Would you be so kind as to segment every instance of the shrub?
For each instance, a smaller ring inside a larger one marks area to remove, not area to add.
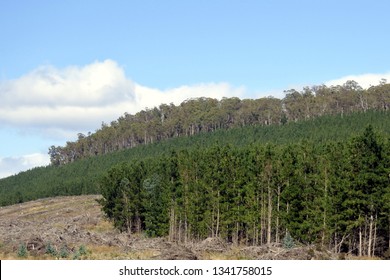
[[[78,251],[80,255],[86,255],[87,254],[87,250],[85,246],[83,245],[80,246]]]
[[[75,253],[73,255],[73,260],[78,260],[82,257],[81,256],[87,255],[88,252],[85,246],[84,245],[80,245],[79,249],[75,251]]]
[[[76,251],[73,255],[72,259],[75,260],[79,260],[80,259],[80,255],[79,251]]]
[[[22,258],[27,257],[27,249],[25,244],[21,244],[18,249],[17,256],[18,254],[18,257]]]
[[[69,255],[69,251],[66,245],[62,247],[59,254],[60,258],[67,258]]]
[[[45,253],[48,254],[49,254],[55,257],[56,255],[57,257],[57,252],[55,248],[49,243],[48,243],[46,247]]]
[[[294,247],[295,245],[294,241],[290,234],[288,233],[290,232],[287,232],[283,240],[283,247],[287,249],[290,249]]]

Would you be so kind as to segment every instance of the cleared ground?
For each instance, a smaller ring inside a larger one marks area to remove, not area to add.
[[[110,222],[106,220],[96,200],[101,196],[92,195],[88,196],[80,196],[48,198],[0,208],[0,259],[335,259],[339,257],[325,250],[314,247],[298,247],[290,249],[286,249],[277,244],[269,246],[252,247],[234,246],[225,243],[221,240],[216,238],[209,238],[197,243],[179,244],[171,242],[164,238],[148,238],[138,235],[130,235],[116,231]]]

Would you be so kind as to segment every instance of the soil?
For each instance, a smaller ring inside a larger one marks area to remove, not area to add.
[[[337,259],[335,255],[325,250],[307,246],[290,249],[284,249],[278,244],[273,244],[266,246],[256,246],[248,247],[231,245],[218,238],[209,238],[197,243],[178,244],[174,242],[170,242],[165,238],[147,238],[141,235],[130,235],[116,231],[110,222],[106,220],[96,200],[101,197],[96,195],[80,196],[48,198],[0,208],[0,259],[16,259],[21,258],[36,259],[71,258],[84,259],[150,259],[173,260],[220,259],[309,259]],[[19,252],[23,246],[28,250],[26,254]]]

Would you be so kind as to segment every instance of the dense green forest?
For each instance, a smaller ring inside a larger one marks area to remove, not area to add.
[[[212,133],[203,133],[188,137],[178,137],[152,144],[142,145],[132,148],[78,160],[65,165],[40,167],[5,178],[0,179],[0,206],[23,202],[45,197],[64,195],[92,194],[99,193],[99,178],[112,166],[121,162],[126,162],[169,155],[171,151],[178,151],[183,150],[194,151],[216,145],[224,146],[230,144],[238,148],[257,143],[261,144],[270,143],[277,145],[284,145],[298,143],[305,141],[318,144],[336,141],[346,141],[352,136],[362,133],[364,128],[370,124],[379,132],[386,137],[390,137],[390,111],[368,111],[364,113],[355,113],[342,116],[325,116],[305,121],[290,122],[284,125],[260,126],[249,126],[216,131]]]
[[[338,253],[346,252],[362,256],[382,255],[389,248],[390,220],[390,142],[375,132],[372,126],[368,126],[363,133],[344,142],[315,143],[308,141],[285,145],[265,144],[255,144],[239,147],[231,145],[215,145],[195,150],[185,150],[154,158],[123,163],[112,168],[101,180],[102,206],[106,214],[119,229],[134,233],[146,232],[150,236],[168,236],[171,241],[185,242],[217,236],[235,244],[256,245],[280,241],[288,233],[298,242],[306,244],[319,244]]]
[[[306,244],[318,244],[337,253],[346,252],[363,256],[383,255],[390,247],[390,85],[383,81],[377,86],[364,90],[356,82],[350,81],[342,86],[333,87],[319,86],[305,88],[300,92],[290,89],[283,100],[271,97],[254,100],[229,98],[220,100],[205,98],[187,100],[178,106],[162,104],[157,108],[144,110],[134,115],[126,114],[109,125],[105,124],[94,133],[79,134],[76,142],[69,142],[63,147],[50,146],[51,165],[32,169],[0,180],[0,206],[8,205],[51,196],[101,193],[103,197],[100,201],[102,208],[118,229],[132,233],[144,233],[150,236],[167,236],[171,241],[183,242],[218,237],[235,244],[259,245],[280,242],[286,236],[291,236],[295,241]]]
[[[134,115],[126,113],[117,120],[107,124],[103,123],[101,128],[94,133],[78,134],[78,140],[74,142],[69,142],[63,147],[50,147],[49,152],[52,165],[61,165],[85,158],[105,154],[124,149],[132,148],[141,145],[154,143],[182,136],[192,136],[200,133],[217,131],[223,129],[251,126],[265,126],[280,125],[301,120],[308,120],[327,115],[337,115],[342,116],[357,112],[365,112],[370,110],[387,111],[390,107],[390,85],[383,79],[379,85],[364,90],[354,81],[348,81],[342,86],[334,86],[328,87],[324,85],[318,86],[306,87],[300,92],[294,89],[285,91],[286,96],[282,99],[270,97],[254,99],[224,98],[220,100],[209,98],[202,98],[186,100],[178,106],[163,104],[158,107],[142,110]]]

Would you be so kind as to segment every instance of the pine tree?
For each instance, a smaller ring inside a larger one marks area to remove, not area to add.
[[[145,211],[145,229],[147,234],[151,237],[162,236],[167,236],[169,228],[168,203],[168,197],[167,186],[165,182],[161,179],[161,175],[155,173],[144,180],[143,185],[146,194],[144,203]]]
[[[362,135],[355,138],[351,141],[350,148],[351,176],[350,180],[353,193],[352,194],[355,201],[355,206],[352,211],[355,211],[356,230],[359,236],[359,255],[366,255],[370,256],[375,253],[374,238],[376,235],[375,229],[377,224],[378,213],[382,207],[382,198],[386,189],[388,182],[386,175],[384,147],[382,142],[371,125],[367,127]],[[363,227],[368,228],[368,233],[363,234]]]

